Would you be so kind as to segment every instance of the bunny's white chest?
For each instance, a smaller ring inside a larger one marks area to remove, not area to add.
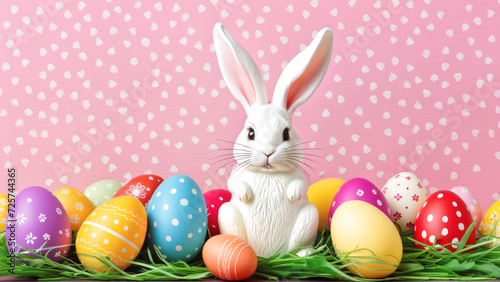
[[[248,201],[244,202],[233,197],[231,201],[238,207],[243,216],[245,226],[249,242],[254,248],[258,248],[256,252],[262,254],[272,255],[282,247],[286,248],[294,224],[298,213],[301,207],[307,202],[307,198],[293,202],[288,199],[286,191],[290,181],[299,177],[305,177],[301,174],[294,173],[286,174],[270,174],[247,171],[238,175],[234,175],[231,177],[237,177],[238,181],[243,181],[251,186],[253,194],[252,198]]]

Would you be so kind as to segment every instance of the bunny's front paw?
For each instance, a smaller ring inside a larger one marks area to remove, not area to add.
[[[314,250],[313,248],[306,248],[296,253],[297,256],[302,257],[308,256],[315,251]]]
[[[287,191],[287,196],[289,200],[293,202],[296,201],[300,200],[305,194],[307,190],[307,186],[305,185],[303,181],[297,180],[293,180],[288,184]]]
[[[234,196],[238,199],[243,202],[249,201],[252,197],[252,190],[250,186],[245,182],[240,182],[236,184],[235,183],[234,192]]]

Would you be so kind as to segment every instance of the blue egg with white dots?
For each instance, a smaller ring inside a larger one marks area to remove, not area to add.
[[[207,216],[205,200],[200,188],[194,180],[187,176],[181,174],[172,176],[161,183],[156,190],[152,197],[147,210],[148,229],[147,231],[148,245],[152,254],[156,254],[155,247],[159,250],[164,259],[171,261],[188,261],[194,258],[201,250],[206,237],[207,229]]]

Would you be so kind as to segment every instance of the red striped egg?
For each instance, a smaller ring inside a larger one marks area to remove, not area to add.
[[[202,251],[203,259],[206,266],[212,273],[214,275],[220,279],[232,281],[243,280],[249,278],[255,273],[257,266],[257,257],[255,252],[249,244],[237,236],[226,234],[211,237],[205,244]]]

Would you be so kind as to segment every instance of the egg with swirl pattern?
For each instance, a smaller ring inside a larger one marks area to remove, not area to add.
[[[103,257],[108,257],[111,262],[117,267],[122,270],[126,269],[139,253],[145,240],[145,236],[147,227],[147,221],[146,212],[141,202],[135,198],[130,196],[121,196],[110,200],[102,204],[93,211],[82,224],[78,233],[75,244],[79,259],[84,267],[91,270],[103,272],[108,271],[111,267],[102,262]]]

